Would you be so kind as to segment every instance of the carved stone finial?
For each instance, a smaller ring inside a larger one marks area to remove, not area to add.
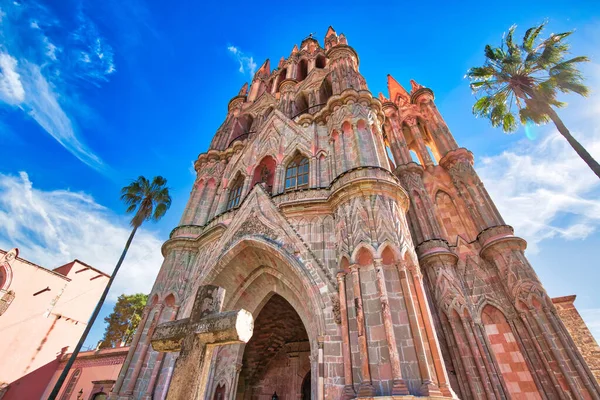
[[[419,84],[415,81],[411,79],[410,81],[411,85],[411,92],[416,92],[418,90],[423,88],[423,86]]]
[[[248,88],[248,83],[246,82],[239,91],[238,96],[245,96],[247,94]]]

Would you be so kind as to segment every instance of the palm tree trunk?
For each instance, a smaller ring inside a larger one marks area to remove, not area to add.
[[[557,114],[549,105],[548,107],[547,113],[554,123],[558,130],[580,157],[600,179],[600,165],[589,153],[571,134]]]
[[[88,334],[98,315],[106,298],[112,284],[116,276],[127,253],[134,236],[138,227],[134,226],[119,260],[106,286],[102,295],[97,304],[79,341],[67,363],[48,398],[50,400],[55,400],[81,348],[86,339]]]

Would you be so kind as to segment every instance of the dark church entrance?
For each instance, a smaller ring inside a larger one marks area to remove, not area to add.
[[[303,381],[301,391],[302,395],[301,399],[304,400],[311,400],[311,376],[310,371],[308,371]]]
[[[275,392],[280,400],[301,399],[310,399],[310,348],[307,333],[300,318],[292,306],[282,297],[278,295],[273,295],[264,306],[255,321],[253,337],[245,346],[236,399],[252,400],[257,399],[270,399]]]

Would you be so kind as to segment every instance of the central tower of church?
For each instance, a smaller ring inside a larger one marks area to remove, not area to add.
[[[167,393],[177,354],[153,352],[149,340],[158,323],[189,317],[198,286],[210,284],[225,288],[224,310],[246,309],[255,317],[254,334],[247,344],[229,344],[216,349],[205,378],[205,399],[272,399],[275,391],[279,399],[338,399],[411,396],[476,399],[600,399],[598,385],[524,254],[526,244],[502,218],[474,170],[472,153],[458,146],[435,105],[433,91],[412,81],[410,92],[388,75],[388,95],[373,96],[359,70],[359,57],[345,37],[328,28],[323,47],[310,35],[272,70],[268,60],[229,103],[227,117],[214,136],[210,148],[195,161],[197,177],[182,219],[162,248],[164,261],[130,352],[110,398],[117,399],[163,399]]]

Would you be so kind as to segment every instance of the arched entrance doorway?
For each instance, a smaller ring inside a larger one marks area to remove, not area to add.
[[[310,346],[307,332],[298,314],[292,306],[281,296],[274,294],[263,307],[256,320],[253,337],[245,346],[237,391],[237,399],[249,399],[270,398],[276,392],[280,400],[305,398],[303,391],[306,387],[305,379],[308,375],[308,398],[310,398]]]
[[[224,311],[244,309],[252,313],[254,320],[253,338],[246,344],[233,344],[220,347],[214,356],[209,379],[213,396],[219,382],[226,382],[227,399],[271,399],[275,390],[280,400],[286,399],[287,388],[280,389],[276,384],[266,385],[267,381],[293,381],[294,400],[298,400],[301,395],[302,382],[307,372],[312,371],[311,384],[312,398],[316,398],[323,390],[316,373],[319,369],[319,357],[318,338],[325,334],[322,296],[318,289],[323,283],[310,265],[303,264],[296,258],[275,244],[255,237],[240,240],[230,248],[208,272],[203,281],[225,288],[226,293]],[[292,367],[275,375],[274,370],[279,358],[285,355],[291,366],[299,366],[294,374]],[[260,365],[251,360],[261,360]],[[253,393],[265,393],[257,397]],[[278,374],[277,380],[271,377]]]

